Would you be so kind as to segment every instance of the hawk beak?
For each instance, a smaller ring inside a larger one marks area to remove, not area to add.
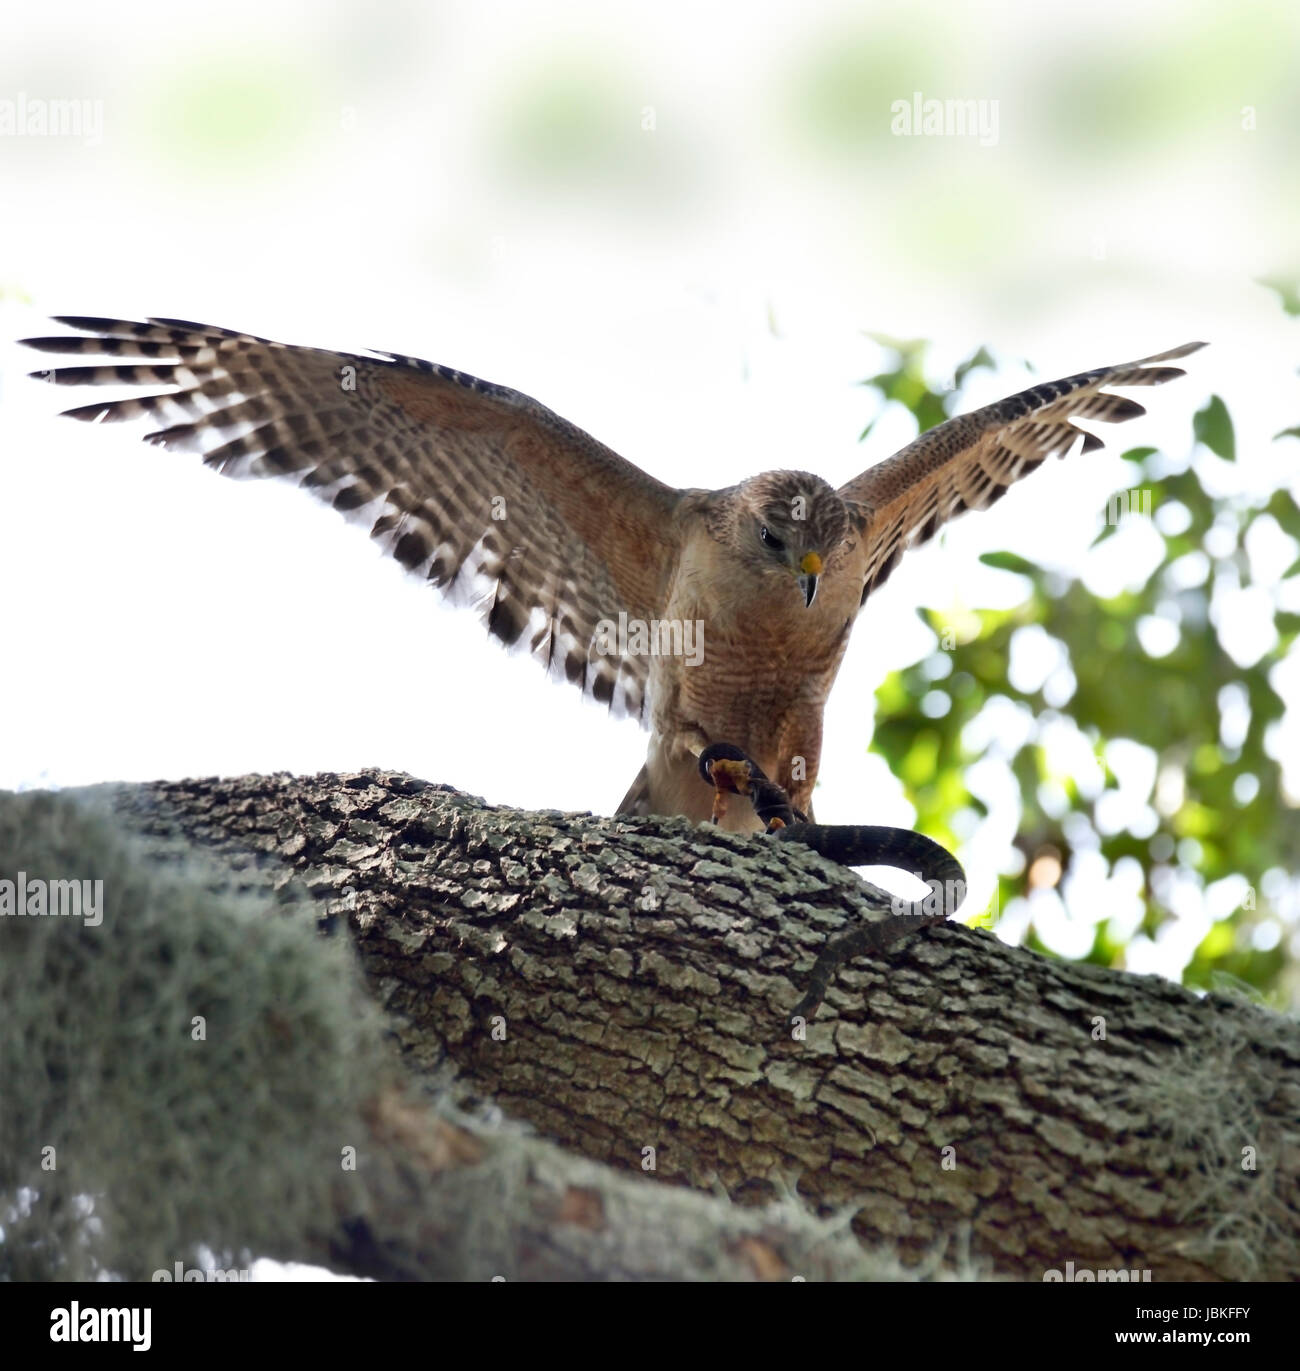
[[[822,562],[818,554],[809,551],[800,562],[800,573],[796,578],[805,600],[805,607],[811,607],[816,597],[818,586],[818,578],[822,570]]]

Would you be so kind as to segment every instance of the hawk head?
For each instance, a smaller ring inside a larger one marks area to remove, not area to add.
[[[834,489],[820,477],[807,472],[781,471],[764,473],[737,486],[730,540],[755,574],[792,580],[807,608],[813,604],[822,572],[849,531],[848,507]]]

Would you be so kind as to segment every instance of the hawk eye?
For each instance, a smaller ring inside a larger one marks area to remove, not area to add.
[[[785,550],[785,544],[773,534],[770,531],[766,525],[760,527],[760,538],[762,542],[775,552],[780,552]]]

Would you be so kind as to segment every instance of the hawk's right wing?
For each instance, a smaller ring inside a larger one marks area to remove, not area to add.
[[[1180,367],[1155,365],[1187,356],[1205,345],[1197,341],[1154,356],[1039,384],[996,403],[936,425],[888,459],[868,469],[838,491],[844,499],[861,505],[867,520],[863,546],[867,557],[862,600],[888,577],[906,548],[927,541],[946,521],[967,510],[986,508],[1051,455],[1065,456],[1081,437],[1085,453],[1104,446],[1101,438],[1074,425],[1075,418],[1120,422],[1146,413],[1138,402],[1107,392],[1104,387],[1157,385],[1186,374]]]
[[[58,384],[149,385],[146,396],[100,401],[66,413],[90,421],[152,417],[162,425],[145,437],[160,446],[200,452],[206,465],[229,477],[286,477],[364,525],[402,566],[441,589],[453,602],[476,607],[495,637],[531,652],[543,665],[617,711],[646,720],[647,657],[606,655],[597,644],[597,624],[605,619],[658,617],[677,553],[674,513],[680,493],[657,481],[530,397],[450,368],[395,354],[357,355],[289,345],[229,330],[164,318],[142,323],[66,316],[55,321],[95,336],[25,339],[41,352],[133,359],[125,364],[62,367],[39,375]]]

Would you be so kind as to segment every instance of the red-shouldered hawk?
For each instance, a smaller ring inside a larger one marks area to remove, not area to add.
[[[290,478],[365,527],[405,569],[480,612],[492,634],[619,713],[634,715],[651,731],[647,760],[619,811],[709,817],[712,797],[697,775],[695,757],[711,741],[739,745],[807,812],[819,765],[823,710],[858,612],[909,547],[929,539],[944,522],[967,509],[984,509],[1050,456],[1102,447],[1101,438],[1074,426],[1077,419],[1121,421],[1144,414],[1142,406],[1102,388],[1159,384],[1185,374],[1167,363],[1196,351],[1200,343],[1039,385],[937,426],[838,490],[806,471],[770,471],[723,490],[670,489],[526,395],[420,359],[388,353],[367,356],[300,347],[186,321],[62,317],[58,322],[94,336],[27,339],[26,344],[48,353],[104,355],[123,361],[39,373],[59,384],[138,384],[163,388],[138,398],[102,401],[67,412],[85,420],[154,419],[149,442],[195,452],[224,476]],[[737,805],[727,816],[739,828],[759,825]]]

